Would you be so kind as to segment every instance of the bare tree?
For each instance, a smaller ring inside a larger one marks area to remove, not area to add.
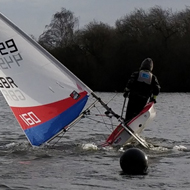
[[[75,29],[78,29],[78,25],[79,21],[77,17],[75,17],[73,13],[71,11],[67,10],[64,8],[62,8],[61,11],[54,14],[50,24],[45,26],[45,31],[40,35],[39,39],[39,43],[45,47],[50,49],[58,47],[64,47],[66,46],[73,41],[74,33]]]

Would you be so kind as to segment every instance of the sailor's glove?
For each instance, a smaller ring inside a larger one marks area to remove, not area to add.
[[[126,98],[128,97],[130,90],[126,87],[124,90],[123,97]]]
[[[155,95],[151,97],[149,101],[149,102],[153,102],[156,103],[157,101],[156,100],[156,96]]]

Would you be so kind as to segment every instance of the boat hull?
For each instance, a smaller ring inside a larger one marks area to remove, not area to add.
[[[150,122],[155,117],[156,113],[154,108],[154,104],[153,102],[149,102],[139,114],[127,123],[127,125],[134,133],[135,134],[139,135],[143,130]],[[104,145],[104,146],[108,146],[109,145],[114,147],[115,146],[122,146],[132,141],[134,137],[127,131],[123,128],[121,122],[115,129],[112,133],[107,139]]]

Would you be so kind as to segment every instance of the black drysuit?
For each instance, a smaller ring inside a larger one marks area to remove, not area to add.
[[[149,99],[150,98],[159,94],[160,90],[160,86],[156,76],[152,74],[149,70],[141,70],[133,73],[132,74],[126,86],[129,91],[129,100],[128,102],[126,114],[125,121],[127,121],[131,119],[139,113],[144,107],[147,103]]]

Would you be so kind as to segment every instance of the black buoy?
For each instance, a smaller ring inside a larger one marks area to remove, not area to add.
[[[145,175],[147,174],[148,166],[148,158],[144,152],[137,148],[131,148],[124,152],[120,159],[120,165],[124,173],[124,174],[135,175]]]

